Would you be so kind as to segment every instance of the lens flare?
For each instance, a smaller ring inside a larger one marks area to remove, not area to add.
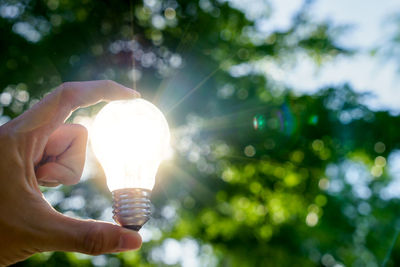
[[[264,130],[273,131],[277,131],[287,136],[292,136],[296,132],[297,126],[297,119],[293,112],[289,104],[284,104],[278,108],[273,108],[266,111],[262,114],[258,114],[253,117],[253,129],[260,131]]]

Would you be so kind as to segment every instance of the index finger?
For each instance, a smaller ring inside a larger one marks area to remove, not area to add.
[[[110,80],[102,80],[98,81],[74,82],[67,82],[62,84],[51,93],[45,97],[31,108],[18,117],[15,121],[18,132],[30,132],[38,130],[41,134],[50,135],[56,129],[69,117],[72,112],[80,107],[90,106],[101,101],[109,101],[136,98],[141,96],[138,92]]]

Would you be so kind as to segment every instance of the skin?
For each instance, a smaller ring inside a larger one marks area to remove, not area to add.
[[[100,102],[141,97],[138,92],[111,81],[89,81],[87,82],[70,82],[62,84],[30,109],[15,119],[0,127],[0,247],[0,266],[9,265],[27,258],[35,253],[47,251],[71,251],[94,255],[125,251],[140,248],[142,240],[138,233],[110,223],[91,220],[81,220],[68,217],[56,211],[45,199],[38,186],[55,186],[60,184],[71,185],[79,182],[84,165],[87,137],[87,129],[81,125],[63,123],[74,110]]]

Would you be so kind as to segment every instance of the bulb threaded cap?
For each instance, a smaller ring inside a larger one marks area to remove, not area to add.
[[[125,189],[120,189],[112,191],[113,201],[113,219],[120,225],[126,228],[137,231],[150,219],[151,213],[151,204],[150,199],[151,191],[146,189],[136,188],[127,188]]]

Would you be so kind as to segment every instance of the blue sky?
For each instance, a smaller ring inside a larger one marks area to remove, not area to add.
[[[400,113],[400,72],[398,63],[380,54],[371,57],[370,51],[380,47],[392,37],[396,28],[393,19],[394,14],[400,14],[400,1],[388,0],[375,1],[371,0],[316,0],[311,6],[309,12],[311,18],[315,21],[328,21],[337,26],[349,26],[347,32],[338,38],[337,43],[345,47],[358,49],[358,53],[351,57],[338,57],[324,64],[319,69],[307,55],[298,54],[297,64],[293,66],[270,64],[263,65],[267,75],[293,88],[297,93],[312,93],[324,86],[342,84],[346,82],[350,83],[357,92],[370,92],[374,94],[365,103],[373,110],[388,110],[396,114]],[[304,0],[272,0],[268,1],[258,0],[245,1],[231,0],[231,4],[239,9],[244,10],[248,18],[254,19],[259,30],[265,34],[277,29],[284,30],[291,26],[293,16],[303,4]],[[264,16],[270,12],[271,16]]]

